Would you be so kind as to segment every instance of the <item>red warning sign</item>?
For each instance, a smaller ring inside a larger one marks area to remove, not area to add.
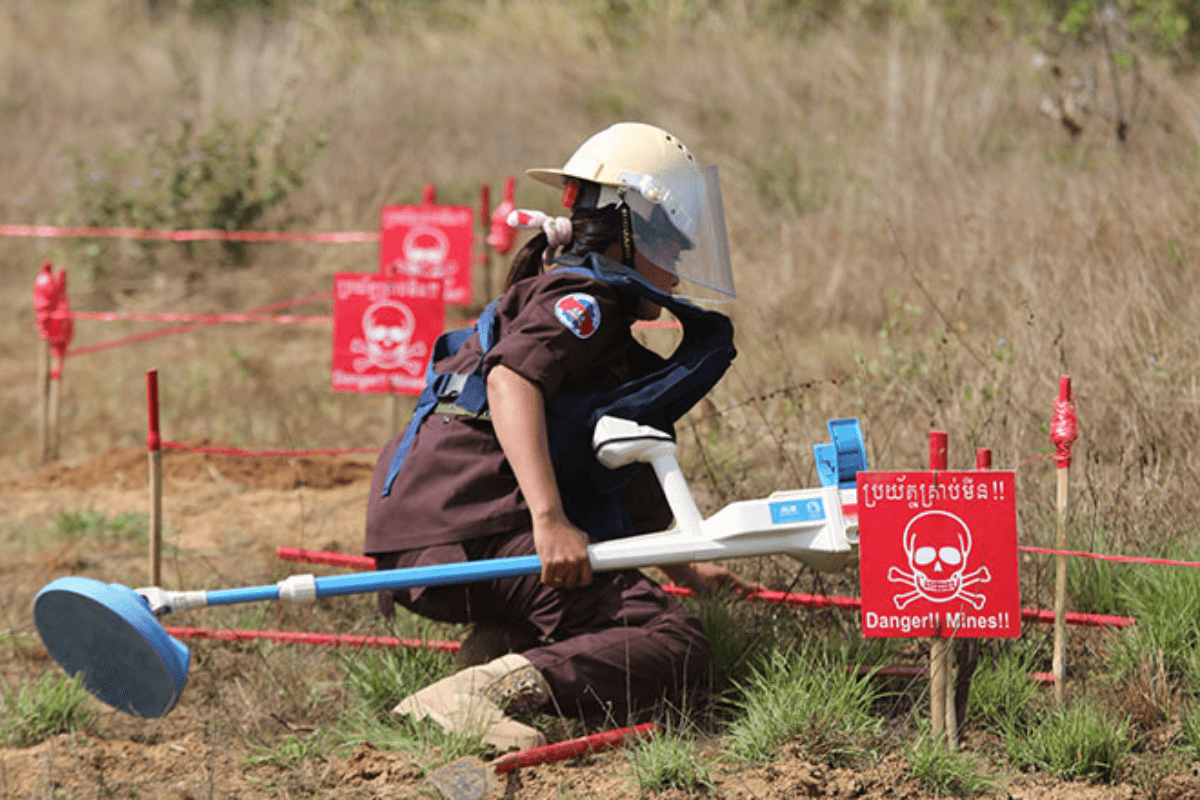
[[[858,472],[857,483],[863,634],[867,637],[964,637],[1011,638],[1020,636],[1020,604],[1017,548],[1014,473],[998,471],[933,471],[925,472]]]
[[[470,305],[472,296],[473,209],[468,206],[429,205],[386,205],[381,212],[380,273],[387,276],[440,279],[444,284],[443,301],[449,305]]]
[[[424,387],[426,366],[434,344],[444,327],[444,306],[441,296],[443,285],[440,280],[405,277],[388,278],[377,274],[340,273],[335,276],[332,374],[332,388],[337,391],[392,393],[419,395]]]

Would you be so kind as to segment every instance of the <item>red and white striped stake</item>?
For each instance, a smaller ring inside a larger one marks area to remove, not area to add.
[[[149,476],[149,586],[161,586],[162,516],[162,442],[160,433],[157,370],[148,370],[146,374],[146,389],[148,420],[147,440]]]
[[[1057,549],[1064,552],[1067,548],[1068,480],[1072,445],[1077,437],[1077,429],[1069,375],[1061,375],[1060,380],[1059,396],[1055,404],[1050,429],[1051,439],[1056,448],[1057,476],[1056,510],[1057,514]],[[1066,657],[1066,611],[1067,569],[1065,556],[1059,554],[1056,563],[1054,642],[1052,666],[1055,700],[1060,703],[1064,700]]]

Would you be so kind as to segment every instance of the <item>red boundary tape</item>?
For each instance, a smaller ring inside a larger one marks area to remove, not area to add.
[[[316,233],[262,231],[229,231],[214,229],[184,230],[163,230],[92,226],[68,227],[45,225],[7,225],[0,225],[0,236],[47,238],[112,238],[183,242],[206,241],[270,242],[358,243],[371,243],[380,241],[379,232],[338,232]]]

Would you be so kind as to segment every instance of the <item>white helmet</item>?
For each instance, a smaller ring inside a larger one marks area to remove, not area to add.
[[[658,266],[686,280],[731,298],[735,296],[719,179],[716,166],[700,165],[684,144],[668,132],[648,124],[625,122],[613,125],[586,140],[561,169],[530,169],[526,174],[543,183],[560,186],[573,178],[601,185],[597,206],[624,202],[631,210],[634,244],[638,252]]]

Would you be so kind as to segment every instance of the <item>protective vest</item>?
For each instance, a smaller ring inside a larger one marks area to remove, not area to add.
[[[633,270],[593,253],[583,257],[561,257],[556,261],[565,269],[596,278],[623,292],[646,298],[671,311],[682,324],[683,340],[659,368],[611,389],[581,394],[558,392],[545,399],[550,455],[567,517],[595,542],[633,534],[631,517],[618,495],[645,465],[634,464],[615,470],[602,466],[594,455],[591,438],[596,422],[605,414],[649,425],[674,436],[674,423],[711,390],[735,358],[732,323],[725,315],[700,307],[656,288]],[[474,327],[447,332],[436,340],[426,374],[426,385],[407,428],[394,453],[381,495],[388,496],[421,424],[441,404],[450,403],[476,416],[487,412],[487,397],[482,356],[470,373],[439,373],[434,365],[458,351],[471,336],[478,336],[483,355],[495,344],[497,298],[485,308]]]

